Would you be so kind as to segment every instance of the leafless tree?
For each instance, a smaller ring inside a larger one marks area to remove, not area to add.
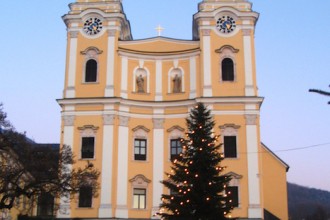
[[[0,195],[0,209],[11,209],[20,202],[22,197],[29,198],[32,202],[43,193],[48,193],[55,198],[59,198],[65,195],[71,195],[72,197],[79,191],[80,187],[87,185],[93,187],[93,194],[96,198],[99,186],[98,179],[100,172],[94,167],[92,163],[88,162],[79,168],[72,168],[75,162],[73,153],[70,146],[63,146],[61,149],[38,145],[29,139],[23,134],[16,131],[7,119],[6,113],[3,110],[2,104],[0,104]]]

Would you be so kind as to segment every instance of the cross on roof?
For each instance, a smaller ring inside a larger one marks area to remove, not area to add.
[[[161,34],[164,29],[164,28],[160,26],[162,25],[159,25],[154,29],[158,32],[158,36],[161,36]]]

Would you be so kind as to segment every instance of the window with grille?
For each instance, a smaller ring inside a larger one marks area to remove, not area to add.
[[[146,160],[147,148],[147,140],[145,139],[135,139],[134,144],[134,159],[137,160]]]
[[[133,208],[138,209],[145,209],[146,207],[146,189],[142,189],[136,188],[133,191]]]
[[[182,147],[180,139],[172,139],[170,142],[171,160],[173,160],[177,159],[182,152]]]

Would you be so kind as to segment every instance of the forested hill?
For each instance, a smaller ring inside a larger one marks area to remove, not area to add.
[[[311,188],[306,187],[290,183],[288,183],[288,192],[289,208],[289,212],[290,220],[326,220],[330,219],[330,192],[322,190]]]

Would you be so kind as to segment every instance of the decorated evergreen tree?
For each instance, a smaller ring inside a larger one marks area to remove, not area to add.
[[[223,174],[225,167],[221,166],[221,162],[224,156],[219,151],[222,144],[217,144],[219,136],[214,135],[212,131],[215,123],[211,115],[211,111],[206,108],[204,104],[198,103],[191,111],[189,117],[186,119],[188,131],[186,135],[186,139],[181,139],[183,151],[178,158],[172,161],[171,172],[166,174],[169,178],[161,182],[170,190],[170,194],[163,194],[162,199],[160,215],[165,219],[206,220],[218,220],[225,219],[233,208],[233,205],[230,199],[229,193],[226,189],[231,177],[228,175]]]

